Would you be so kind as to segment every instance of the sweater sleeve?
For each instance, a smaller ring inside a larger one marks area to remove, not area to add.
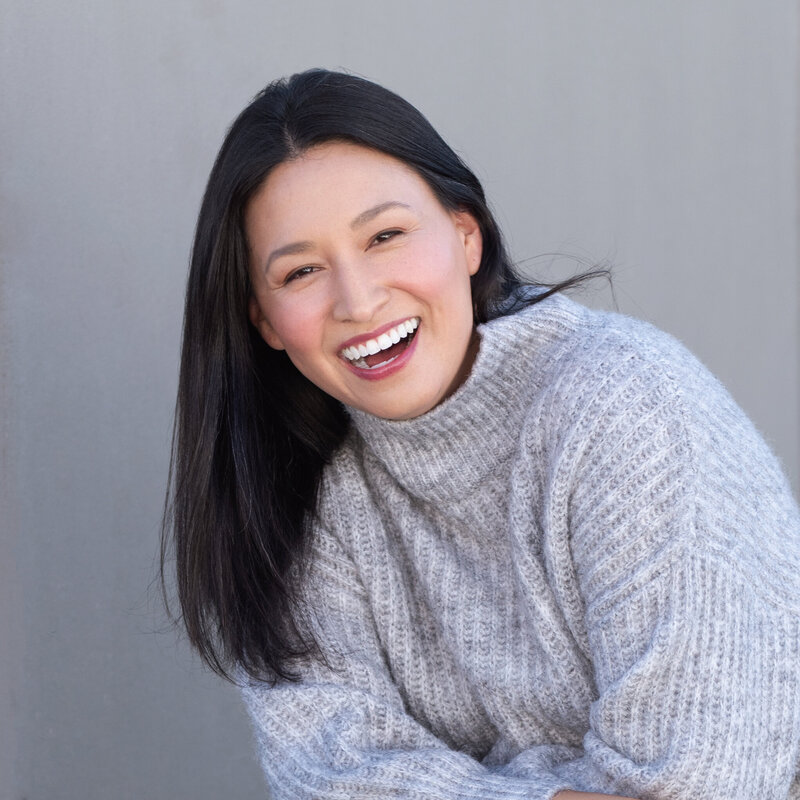
[[[581,757],[553,769],[575,788],[628,795],[646,800],[728,798],[743,800],[800,796],[796,778],[800,740],[800,527],[797,508],[779,465],[749,421],[717,381],[674,341],[660,341],[649,351],[621,339],[595,350],[586,362],[597,377],[575,376],[581,389],[562,428],[560,463],[551,487],[550,530],[567,532],[549,553],[550,576],[566,607],[574,607],[574,627],[587,646],[597,692]],[[575,397],[577,388],[566,382],[558,390]]]
[[[249,680],[243,687],[243,696],[254,725],[261,762],[273,800],[290,799],[382,800],[386,798],[408,798],[412,800],[544,800],[569,784],[567,780],[545,770],[523,776],[505,775],[503,769],[490,770],[468,755],[452,750],[406,713],[378,642],[366,597],[353,564],[332,537],[318,529],[313,565],[305,581],[304,605],[314,617],[312,624],[322,653],[305,664],[299,682],[283,682],[270,686]],[[561,761],[571,753],[561,753]]]

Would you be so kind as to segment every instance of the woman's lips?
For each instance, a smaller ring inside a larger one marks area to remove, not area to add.
[[[396,323],[391,323],[386,327],[377,331],[368,338],[361,337],[349,340],[340,350],[340,356],[349,363],[363,369],[373,368],[378,365],[395,357],[404,350],[417,329],[420,321],[419,317],[411,317]],[[397,346],[402,344],[401,350],[397,351]]]
[[[380,335],[358,345],[352,345],[342,350],[340,354],[349,369],[359,377],[369,380],[379,380],[394,374],[408,363],[416,349],[419,318],[410,318],[399,325],[395,325]],[[374,353],[361,354],[370,342],[374,342],[378,347],[378,351]],[[387,345],[387,340],[382,336],[388,336],[388,346],[382,348],[380,344]],[[398,341],[394,343],[392,333],[397,337]],[[413,329],[408,333],[408,324]]]

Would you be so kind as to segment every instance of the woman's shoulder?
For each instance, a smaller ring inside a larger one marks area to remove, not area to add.
[[[686,366],[693,372],[701,365],[690,351],[672,335],[643,320],[614,311],[591,309],[559,293],[533,303],[511,315],[500,317],[483,327],[490,329],[494,327],[519,335],[527,329],[529,339],[540,357],[552,351],[559,356],[558,366],[565,369],[585,361],[592,361],[599,355],[617,355],[620,359],[631,358],[639,362],[651,361],[655,365],[677,369]]]
[[[552,297],[521,312],[516,322],[533,330],[530,352],[531,373],[537,375],[538,396],[533,404],[539,424],[549,418],[566,436],[568,432],[587,438],[643,435],[649,424],[659,422],[672,443],[680,441],[699,456],[725,456],[746,449],[772,470],[776,462],[758,431],[721,382],[689,349],[673,336],[647,322],[614,312],[588,309],[562,296]]]
[[[705,404],[728,406],[733,402],[722,384],[685,345],[672,335],[645,321],[616,312],[590,309],[559,293],[532,305],[509,317],[501,318],[488,324],[498,327],[504,335],[517,335],[526,352],[528,368],[551,403],[557,397],[566,408],[585,409],[587,403],[602,398],[608,401],[638,392],[649,394],[674,394],[687,400],[702,399]]]
[[[616,313],[585,309],[565,298],[556,298],[538,311],[548,327],[560,326],[558,356],[552,359],[542,393],[527,421],[524,435],[533,442],[545,439],[561,476],[571,476],[574,511],[582,503],[587,514],[611,497],[613,517],[623,503],[633,503],[643,513],[656,507],[691,509],[692,529],[705,546],[719,553],[746,552],[763,567],[760,553],[769,552],[776,558],[800,566],[800,517],[782,466],[754,425],[720,381],[678,339],[646,322]],[[536,318],[536,305],[527,312]],[[644,501],[651,496],[662,500]]]

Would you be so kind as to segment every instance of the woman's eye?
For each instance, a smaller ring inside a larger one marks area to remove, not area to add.
[[[396,236],[401,234],[402,232],[401,230],[392,230],[382,231],[375,236],[372,241],[373,244],[380,244],[390,240]]]
[[[284,283],[288,283],[304,276],[310,274],[316,270],[315,266],[304,266],[292,271],[288,274],[284,280]]]

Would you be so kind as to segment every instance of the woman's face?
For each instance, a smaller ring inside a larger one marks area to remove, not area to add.
[[[250,271],[253,289],[249,310],[251,321],[271,348],[284,349],[298,370],[325,392],[348,405],[387,419],[409,419],[428,412],[458,387],[468,374],[477,344],[474,338],[470,278],[479,268],[482,243],[478,224],[469,213],[445,210],[422,178],[400,161],[372,149],[336,141],[317,146],[274,169],[246,208],[245,225],[250,251]]]

